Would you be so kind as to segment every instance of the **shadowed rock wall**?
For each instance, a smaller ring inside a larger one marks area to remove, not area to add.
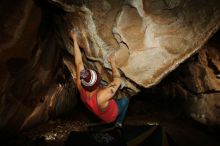
[[[16,2],[12,1],[1,1],[1,18],[0,16],[1,26],[0,63],[1,68],[0,77],[1,84],[0,87],[0,134],[5,136],[8,134],[15,134],[16,132],[52,118],[54,118],[72,109],[76,103],[75,92],[75,87],[70,75],[62,64],[62,53],[53,36],[53,28],[47,21],[52,19],[47,16],[51,16],[48,11],[42,10],[38,7],[34,1],[20,1]]]
[[[220,59],[219,61],[220,56],[219,47],[220,35],[219,31],[214,36],[206,45],[204,45],[200,51],[178,67],[176,70],[169,75],[158,85],[151,88],[147,90],[146,94],[147,94],[156,98],[161,97],[168,101],[172,99],[177,101],[181,101],[181,104],[185,110],[187,114],[191,116],[194,119],[204,124],[209,125],[219,125],[220,120],[219,116],[220,108],[219,106],[220,102],[219,94],[220,96]]]

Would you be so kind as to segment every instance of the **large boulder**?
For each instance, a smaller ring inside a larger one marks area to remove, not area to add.
[[[106,64],[106,59],[109,54],[113,52],[116,52],[118,66],[122,71],[127,79],[138,85],[146,88],[156,84],[165,76],[174,69],[181,63],[202,47],[207,40],[218,30],[220,23],[220,2],[217,0],[205,1],[197,0],[191,1],[177,0],[179,1],[167,0],[163,1],[159,0],[144,0],[112,1],[96,1],[90,0],[83,6],[74,7],[64,1],[54,0],[49,1],[58,5],[66,11],[69,12],[69,16],[66,16],[65,21],[68,17],[68,22],[72,23],[72,27],[77,28],[81,34],[81,46],[85,51],[88,58],[99,58],[103,64],[100,66],[109,67]]]

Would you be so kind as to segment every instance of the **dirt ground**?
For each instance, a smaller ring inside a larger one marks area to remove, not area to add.
[[[180,146],[220,146],[220,139],[218,139],[219,134],[218,130],[213,127],[208,127],[200,124],[194,121],[190,118],[184,115],[181,102],[162,100],[144,100],[141,98],[132,98],[129,106],[127,115],[125,121],[125,125],[151,124],[155,124],[156,123],[162,126],[175,142],[177,144]],[[6,145],[60,145],[58,146],[64,145],[64,142],[68,137],[71,131],[87,131],[90,124],[99,123],[99,120],[90,113],[82,104],[78,104],[78,105],[72,113],[69,113],[57,119],[51,120],[50,121],[37,126],[31,129],[24,131],[18,136],[10,140],[6,140]]]

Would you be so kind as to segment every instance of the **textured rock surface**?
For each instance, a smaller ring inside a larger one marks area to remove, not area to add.
[[[182,89],[186,94],[182,96],[185,97],[186,101],[186,106],[187,110],[193,118],[202,123],[209,125],[218,125],[220,122],[220,117],[218,116],[220,112],[220,81],[219,77],[220,71],[220,62],[219,58],[220,58],[219,46],[211,44],[208,44],[200,51],[197,57],[194,61],[183,67],[182,72],[182,78],[177,79],[181,82]]]
[[[168,100],[173,99],[177,99],[177,100],[181,99],[182,104],[183,104],[187,114],[191,116],[194,119],[204,124],[209,125],[219,125],[220,119],[219,115],[220,109],[220,97],[219,99],[220,91],[220,77],[219,79],[220,70],[219,66],[220,62],[219,42],[220,38],[219,31],[200,51],[188,60],[183,64],[182,64],[171,74],[162,82],[159,85],[149,89],[149,94],[156,97],[163,97]]]
[[[121,69],[126,86],[121,93],[131,94],[135,94],[139,92],[141,87],[150,87],[157,84],[160,80],[177,67],[182,62],[203,46],[207,40],[218,28],[220,24],[220,4],[218,0],[190,0],[186,1],[182,0],[142,0],[88,0],[77,1],[65,0],[37,0],[40,6],[40,9],[34,1],[26,0],[17,2],[7,1],[0,1],[0,8],[1,33],[0,44],[0,79],[1,83],[0,88],[0,127],[1,131],[8,131],[12,133],[57,116],[71,109],[76,104],[76,99],[74,91],[75,87],[71,79],[71,75],[75,76],[71,58],[73,54],[72,47],[68,34],[69,30],[75,28],[79,33],[79,44],[84,52],[83,58],[87,67],[97,69],[103,76],[103,80],[109,82],[111,78],[107,58],[112,52],[116,53],[117,66]],[[205,93],[200,98],[196,99],[190,111],[198,111],[207,105],[211,105],[209,109],[216,112],[207,112],[208,117],[214,117],[218,111],[213,106],[219,107],[213,102],[218,100],[218,93],[212,95],[206,94],[206,91],[214,90],[218,92],[219,88],[218,76],[214,75],[207,65],[211,61],[219,70],[219,60],[216,51],[204,51],[200,55],[200,62],[185,67],[192,78],[181,79],[192,92]],[[201,76],[207,78],[206,82],[202,82]],[[186,95],[188,98],[188,92],[183,91]],[[207,101],[207,104],[201,104]]]
[[[84,45],[82,45],[86,50],[88,56],[97,57],[101,58],[105,62],[106,58],[110,52],[117,51],[118,57],[117,59],[121,69],[127,78],[144,87],[149,87],[157,83],[168,73],[174,69],[182,62],[201,47],[214,32],[218,29],[220,22],[220,9],[219,11],[220,4],[218,0],[206,1],[182,1],[184,0],[174,1],[146,0],[144,1],[140,0],[134,1],[130,0],[125,2],[121,1],[121,5],[115,5],[114,1],[89,1],[87,8],[82,8],[80,9],[86,13],[77,17],[83,18],[74,26],[79,28],[81,32],[86,32],[83,37]],[[118,45],[112,40],[112,31]]]
[[[201,48],[211,35],[218,30],[220,23],[220,2],[216,0],[208,1],[172,1],[148,0],[144,1],[140,0],[134,1],[131,0],[127,1],[90,1],[85,3],[86,7],[72,7],[63,1],[55,0],[51,0],[51,2],[61,6],[66,11],[72,12],[69,16],[65,16],[66,23],[72,23],[72,27],[77,28],[81,34],[81,42],[80,46],[84,49],[86,56],[93,60],[101,60],[101,66],[108,67],[106,60],[107,56],[112,52],[116,52],[118,65],[123,72],[126,78],[138,85],[145,87],[149,87],[156,84],[166,75],[175,68],[182,62],[189,57],[200,48]],[[135,89],[134,84],[129,84],[129,87]],[[100,66],[96,64],[100,71],[103,70]],[[138,92],[137,88],[134,92]],[[72,52],[69,47],[69,52]]]
[[[32,1],[27,0],[13,3],[12,1],[1,1],[1,15],[0,19],[1,23],[0,56],[0,79],[1,83],[0,88],[0,134],[4,136],[8,134],[14,134],[18,131],[31,126],[55,117],[73,108],[76,103],[74,86],[69,73],[64,74],[65,70],[64,66],[62,66],[61,52],[55,44],[53,36],[51,36],[51,30],[49,25],[45,23],[45,19],[48,20],[48,12],[43,11]]]
[[[172,70],[179,64],[200,48],[209,37],[214,32],[218,29],[220,22],[220,10],[219,12],[220,3],[216,1],[186,1],[182,0],[174,1],[167,0],[163,1],[159,0],[140,0],[136,1],[128,1],[128,5],[124,5],[119,15],[118,15],[114,29],[114,33],[118,34],[123,42],[127,44],[130,55],[125,65],[121,67],[126,76],[142,86],[147,87],[155,84],[163,78],[166,74]]]

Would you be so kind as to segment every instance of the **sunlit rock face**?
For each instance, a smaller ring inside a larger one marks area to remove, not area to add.
[[[129,56],[125,64],[121,68],[127,77],[144,87],[149,87],[157,83],[168,73],[174,69],[182,62],[201,47],[210,36],[214,32],[218,29],[220,20],[219,2],[217,3],[198,0],[191,1],[179,0],[175,1],[171,0],[167,0],[163,1],[159,0],[130,0],[123,6],[117,17],[115,27],[113,28],[113,32],[120,36],[120,42],[124,42],[128,47]]]
[[[0,79],[1,83],[0,88],[0,127],[1,131],[11,131],[11,133],[24,129],[60,115],[68,111],[75,106],[76,102],[75,86],[72,80],[75,76],[73,60],[74,55],[71,42],[69,38],[69,31],[73,29],[78,32],[78,40],[83,52],[83,59],[86,66],[98,70],[102,75],[104,81],[109,82],[111,79],[111,73],[107,59],[110,54],[114,52],[116,56],[116,61],[117,65],[121,71],[125,84],[125,88],[119,93],[132,95],[138,93],[142,87],[147,88],[151,87],[156,84],[181,63],[202,47],[212,34],[216,32],[220,24],[220,0],[187,0],[132,0],[84,0],[80,1],[66,0],[25,0],[23,1],[4,1],[0,2],[0,19],[1,23],[0,54],[0,67],[1,65]],[[219,90],[219,83],[217,78],[213,78],[210,71],[206,66],[206,62],[201,60],[196,67],[193,60],[185,69],[190,71],[190,76],[182,79],[186,86],[201,93],[206,90]],[[199,111],[205,107],[203,100],[207,101],[211,100],[209,105],[215,106],[214,101],[218,99],[214,94],[203,98],[198,98],[197,102],[192,103],[191,111]],[[210,78],[204,82],[204,86],[200,86],[202,81],[201,74]],[[207,49],[199,56],[206,57],[207,53],[216,54]],[[218,57],[211,55],[213,62],[219,62]],[[216,116],[214,111],[210,116]]]
[[[144,87],[149,87],[156,84],[168,73],[177,67],[178,65],[204,45],[207,40],[219,27],[220,13],[219,7],[220,7],[219,1],[215,0],[209,1],[188,1],[180,0],[176,1],[168,0],[164,1],[158,0],[140,0],[118,1],[96,1],[90,1],[86,2],[86,7],[78,8],[84,12],[84,14],[75,14],[74,17],[79,17],[82,19],[72,24],[82,32],[84,32],[82,40],[84,41],[84,47],[88,55],[99,58],[105,61],[110,52],[116,52],[117,60],[118,64],[123,72],[125,76],[137,84]],[[112,40],[116,38],[116,42]],[[60,3],[65,4],[65,1]]]
[[[111,52],[116,52],[117,62],[118,66],[122,71],[126,77],[129,88],[134,89],[134,93],[139,90],[135,89],[136,84],[145,88],[156,84],[166,75],[175,68],[182,62],[198,50],[219,27],[220,14],[219,9],[220,5],[218,1],[213,0],[208,2],[204,1],[164,1],[156,0],[114,1],[82,1],[83,6],[74,7],[74,4],[71,8],[71,1],[67,1],[51,0],[50,2],[59,6],[69,13],[64,19],[69,21],[66,22],[72,23],[72,26],[80,32],[80,46],[84,49],[86,56],[92,60],[101,60],[101,67],[97,65],[100,71],[109,66],[108,65],[106,59]],[[71,52],[71,49],[67,49]]]

